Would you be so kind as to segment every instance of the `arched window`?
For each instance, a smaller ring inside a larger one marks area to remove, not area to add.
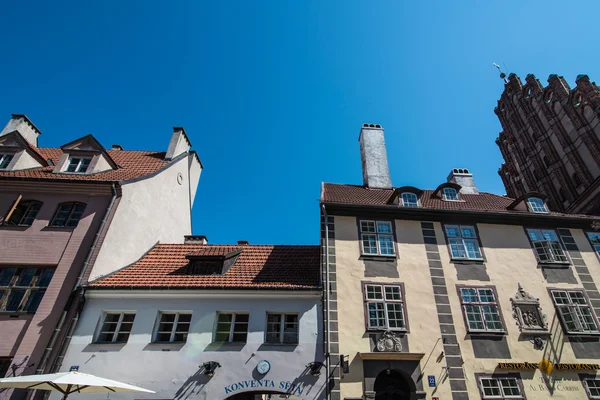
[[[582,96],[579,94],[578,94],[573,97],[573,107],[576,108],[580,106],[582,102]]]
[[[418,198],[416,194],[411,192],[405,192],[401,194],[402,204],[403,206],[408,207],[418,207]]]
[[[553,98],[553,93],[552,91],[548,91],[545,96],[545,98],[544,100],[546,104],[550,104],[552,102]]]
[[[42,205],[42,203],[38,201],[32,200],[26,201],[21,201],[17,204],[12,213],[6,222],[7,225],[31,226],[37,215]]]
[[[49,226],[60,227],[76,227],[84,212],[87,204],[75,202],[69,202],[60,204]]]
[[[538,213],[547,213],[548,211],[546,206],[544,200],[541,199],[536,197],[530,197],[527,201],[531,212]]]
[[[456,189],[449,187],[447,187],[443,189],[444,199],[446,200],[453,201],[457,201],[459,200],[458,193]]]

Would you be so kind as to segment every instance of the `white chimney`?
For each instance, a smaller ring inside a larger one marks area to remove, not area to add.
[[[473,176],[468,169],[460,168],[454,168],[448,176],[447,181],[453,183],[455,183],[461,186],[460,193],[467,194],[477,194],[479,193],[474,181]]]
[[[184,244],[199,244],[204,245],[208,244],[208,241],[207,236],[203,235],[185,235],[184,238]]]
[[[168,149],[165,156],[165,160],[169,161],[180,155],[189,151],[192,145],[183,127],[173,127],[173,134],[170,141]]]
[[[383,128],[378,124],[363,124],[361,129],[359,138],[362,162],[363,182],[366,187],[382,189],[390,189],[392,186],[388,164],[387,154]]]
[[[38,136],[42,133],[29,119],[26,115],[22,114],[12,114],[12,117],[4,128],[0,133],[0,136],[10,133],[16,130],[33,146],[38,147]]]

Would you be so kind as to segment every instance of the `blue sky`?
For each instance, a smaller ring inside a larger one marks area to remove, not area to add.
[[[320,182],[362,184],[358,135],[362,122],[380,123],[385,129],[393,186],[411,185],[431,189],[443,182],[453,166],[470,168],[481,191],[505,193],[497,172],[502,160],[494,141],[501,129],[493,110],[503,85],[491,63],[496,61],[522,77],[533,72],[545,86],[549,73],[563,75],[572,86],[577,74],[587,73],[592,80],[600,78],[600,56],[595,46],[600,28],[595,18],[600,11],[599,1],[560,2],[556,1],[290,1],[145,1],[67,2],[7,2],[0,13],[1,79],[0,123],[12,113],[26,113],[44,133],[39,146],[56,147],[90,132],[107,147],[116,142],[128,149],[166,150],[173,126],[184,126],[205,166],[193,213],[195,234],[206,234],[212,243],[226,243],[244,239],[254,243],[318,244]]]

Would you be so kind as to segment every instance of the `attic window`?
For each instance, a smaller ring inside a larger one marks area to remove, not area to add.
[[[190,275],[222,275],[223,264],[222,262],[214,261],[196,260],[198,261],[192,261],[189,270]]]
[[[66,169],[66,172],[77,173],[83,173],[87,172],[89,165],[91,161],[91,158],[85,157],[69,157],[69,163]]]
[[[416,194],[411,192],[405,192],[401,194],[402,205],[405,207],[418,207],[418,198]]]
[[[530,197],[527,201],[530,211],[536,213],[547,213],[548,211],[544,201],[542,199],[535,197]]]
[[[13,154],[0,154],[0,169],[7,169],[14,156]]]
[[[458,193],[456,189],[449,187],[447,187],[443,189],[444,200],[451,201],[457,201],[459,200],[458,195]]]

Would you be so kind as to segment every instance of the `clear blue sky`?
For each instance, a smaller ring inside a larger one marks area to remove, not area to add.
[[[14,113],[26,113],[43,132],[40,145],[53,148],[90,132],[107,147],[116,142],[128,149],[166,150],[173,126],[184,126],[204,164],[193,214],[195,234],[206,234],[213,244],[245,239],[253,243],[318,244],[319,198],[321,181],[361,184],[360,157],[357,139],[361,122],[380,123],[385,129],[393,185],[436,188],[454,166],[471,168],[480,190],[504,194],[497,170],[503,160],[494,142],[501,127],[493,112],[503,85],[491,63],[498,62],[522,77],[533,72],[545,86],[549,73],[563,75],[572,86],[577,74],[587,73],[592,80],[600,78],[598,48],[600,2],[518,1],[272,1],[197,1],[5,2],[0,13],[1,63],[0,125]]]

